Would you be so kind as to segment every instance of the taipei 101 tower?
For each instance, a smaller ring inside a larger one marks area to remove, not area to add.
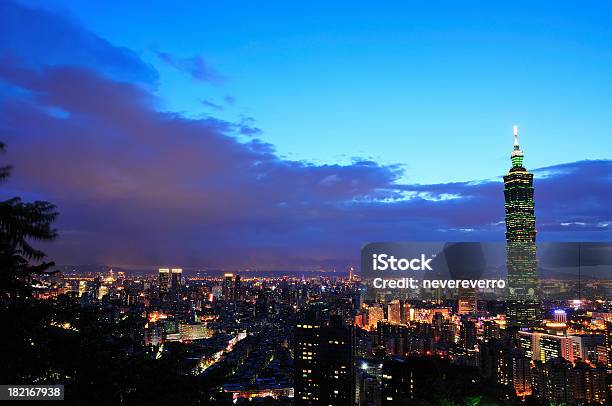
[[[535,326],[541,323],[541,303],[539,297],[535,240],[536,238],[534,204],[533,174],[527,171],[523,165],[523,153],[519,146],[518,139],[518,128],[514,125],[514,148],[511,154],[512,167],[504,177],[505,212],[507,252],[508,291],[506,320],[508,327],[516,327],[520,328]]]

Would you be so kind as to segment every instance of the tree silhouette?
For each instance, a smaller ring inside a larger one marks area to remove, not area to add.
[[[12,302],[16,302],[27,299],[31,294],[31,287],[37,277],[48,273],[48,269],[53,266],[54,262],[44,262],[45,254],[31,245],[30,241],[38,241],[53,240],[58,235],[52,224],[58,215],[54,205],[45,201],[23,202],[18,196],[10,199],[0,202],[0,307],[5,308]],[[1,166],[0,171],[0,182],[4,182],[10,175],[12,166]],[[0,142],[0,152],[4,152],[5,144]]]
[[[66,390],[64,403],[89,406],[115,404],[207,404],[202,398],[204,390],[210,390],[211,386],[201,382],[195,377],[182,375],[167,359],[159,361],[151,358],[141,343],[118,331],[121,327],[103,317],[104,308],[84,307],[68,294],[49,300],[36,300],[32,294],[32,287],[40,277],[50,273],[53,262],[46,262],[44,253],[30,245],[34,241],[52,240],[58,235],[52,224],[58,214],[53,204],[44,201],[26,202],[17,197],[0,202],[0,317],[4,334],[0,334],[0,383],[21,384],[64,384]],[[0,182],[6,181],[11,171],[11,166],[0,166]],[[138,325],[139,319],[125,321],[133,327]],[[58,326],[67,323],[75,329],[65,329]],[[4,151],[5,145],[0,142],[0,152]]]

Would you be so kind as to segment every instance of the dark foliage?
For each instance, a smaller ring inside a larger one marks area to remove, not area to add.
[[[44,241],[53,240],[57,235],[57,231],[51,227],[58,214],[53,204],[43,201],[23,202],[18,196],[10,199],[0,202],[0,306],[7,308],[11,302],[22,301],[28,298],[31,292],[31,287],[37,276],[44,275],[50,267],[55,265],[51,262],[44,262],[45,254],[31,245],[31,241]],[[10,174],[11,166],[1,166],[0,171],[0,182],[6,180]],[[0,151],[4,151],[5,145],[0,142]]]

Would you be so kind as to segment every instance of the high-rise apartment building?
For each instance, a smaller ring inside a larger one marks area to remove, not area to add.
[[[310,316],[296,326],[294,348],[295,353],[294,370],[294,384],[295,392],[294,396],[296,405],[323,405],[346,406],[353,405],[355,400],[355,365],[355,335],[353,326],[344,325],[340,316],[332,316],[329,323],[320,323]]]
[[[169,290],[170,270],[171,269],[165,268],[159,268],[159,294],[162,299],[165,297]]]
[[[172,268],[171,271],[171,285],[172,289],[176,290],[180,289],[180,288],[182,284],[182,269],[180,268]]]
[[[388,306],[388,319],[389,323],[396,324],[400,324],[401,322],[401,304],[399,300],[395,299],[396,300],[391,301]]]

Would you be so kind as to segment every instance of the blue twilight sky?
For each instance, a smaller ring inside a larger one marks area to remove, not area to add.
[[[529,167],[538,167],[584,159],[608,158],[611,154],[612,98],[612,6],[608,1],[522,1],[504,2],[458,1],[364,2],[295,2],[215,1],[177,2],[28,1],[66,15],[117,46],[127,46],[158,70],[160,77],[157,92],[163,99],[163,108],[193,116],[211,114],[232,120],[250,116],[263,132],[260,138],[274,145],[281,156],[318,163],[349,163],[353,157],[371,158],[384,164],[399,163],[406,166],[405,180],[418,183],[460,181],[497,176],[506,169],[512,124],[519,124]],[[221,77],[217,83],[199,83],[161,61],[156,52],[164,52],[181,57],[202,56]],[[223,107],[223,111],[202,104],[202,99]],[[233,106],[223,102],[227,95],[235,99]]]
[[[0,2],[0,137],[9,147],[1,160],[15,166],[0,195],[53,201],[61,214],[57,224],[61,238],[44,248],[59,263],[95,263],[119,266],[252,267],[271,269],[341,267],[357,261],[361,243],[373,241],[504,241],[503,174],[509,169],[513,124],[519,125],[526,166],[535,173],[537,227],[539,241],[612,241],[612,114],[612,4],[606,1],[502,2],[434,1],[373,3],[369,2],[140,2],[9,0]]]

